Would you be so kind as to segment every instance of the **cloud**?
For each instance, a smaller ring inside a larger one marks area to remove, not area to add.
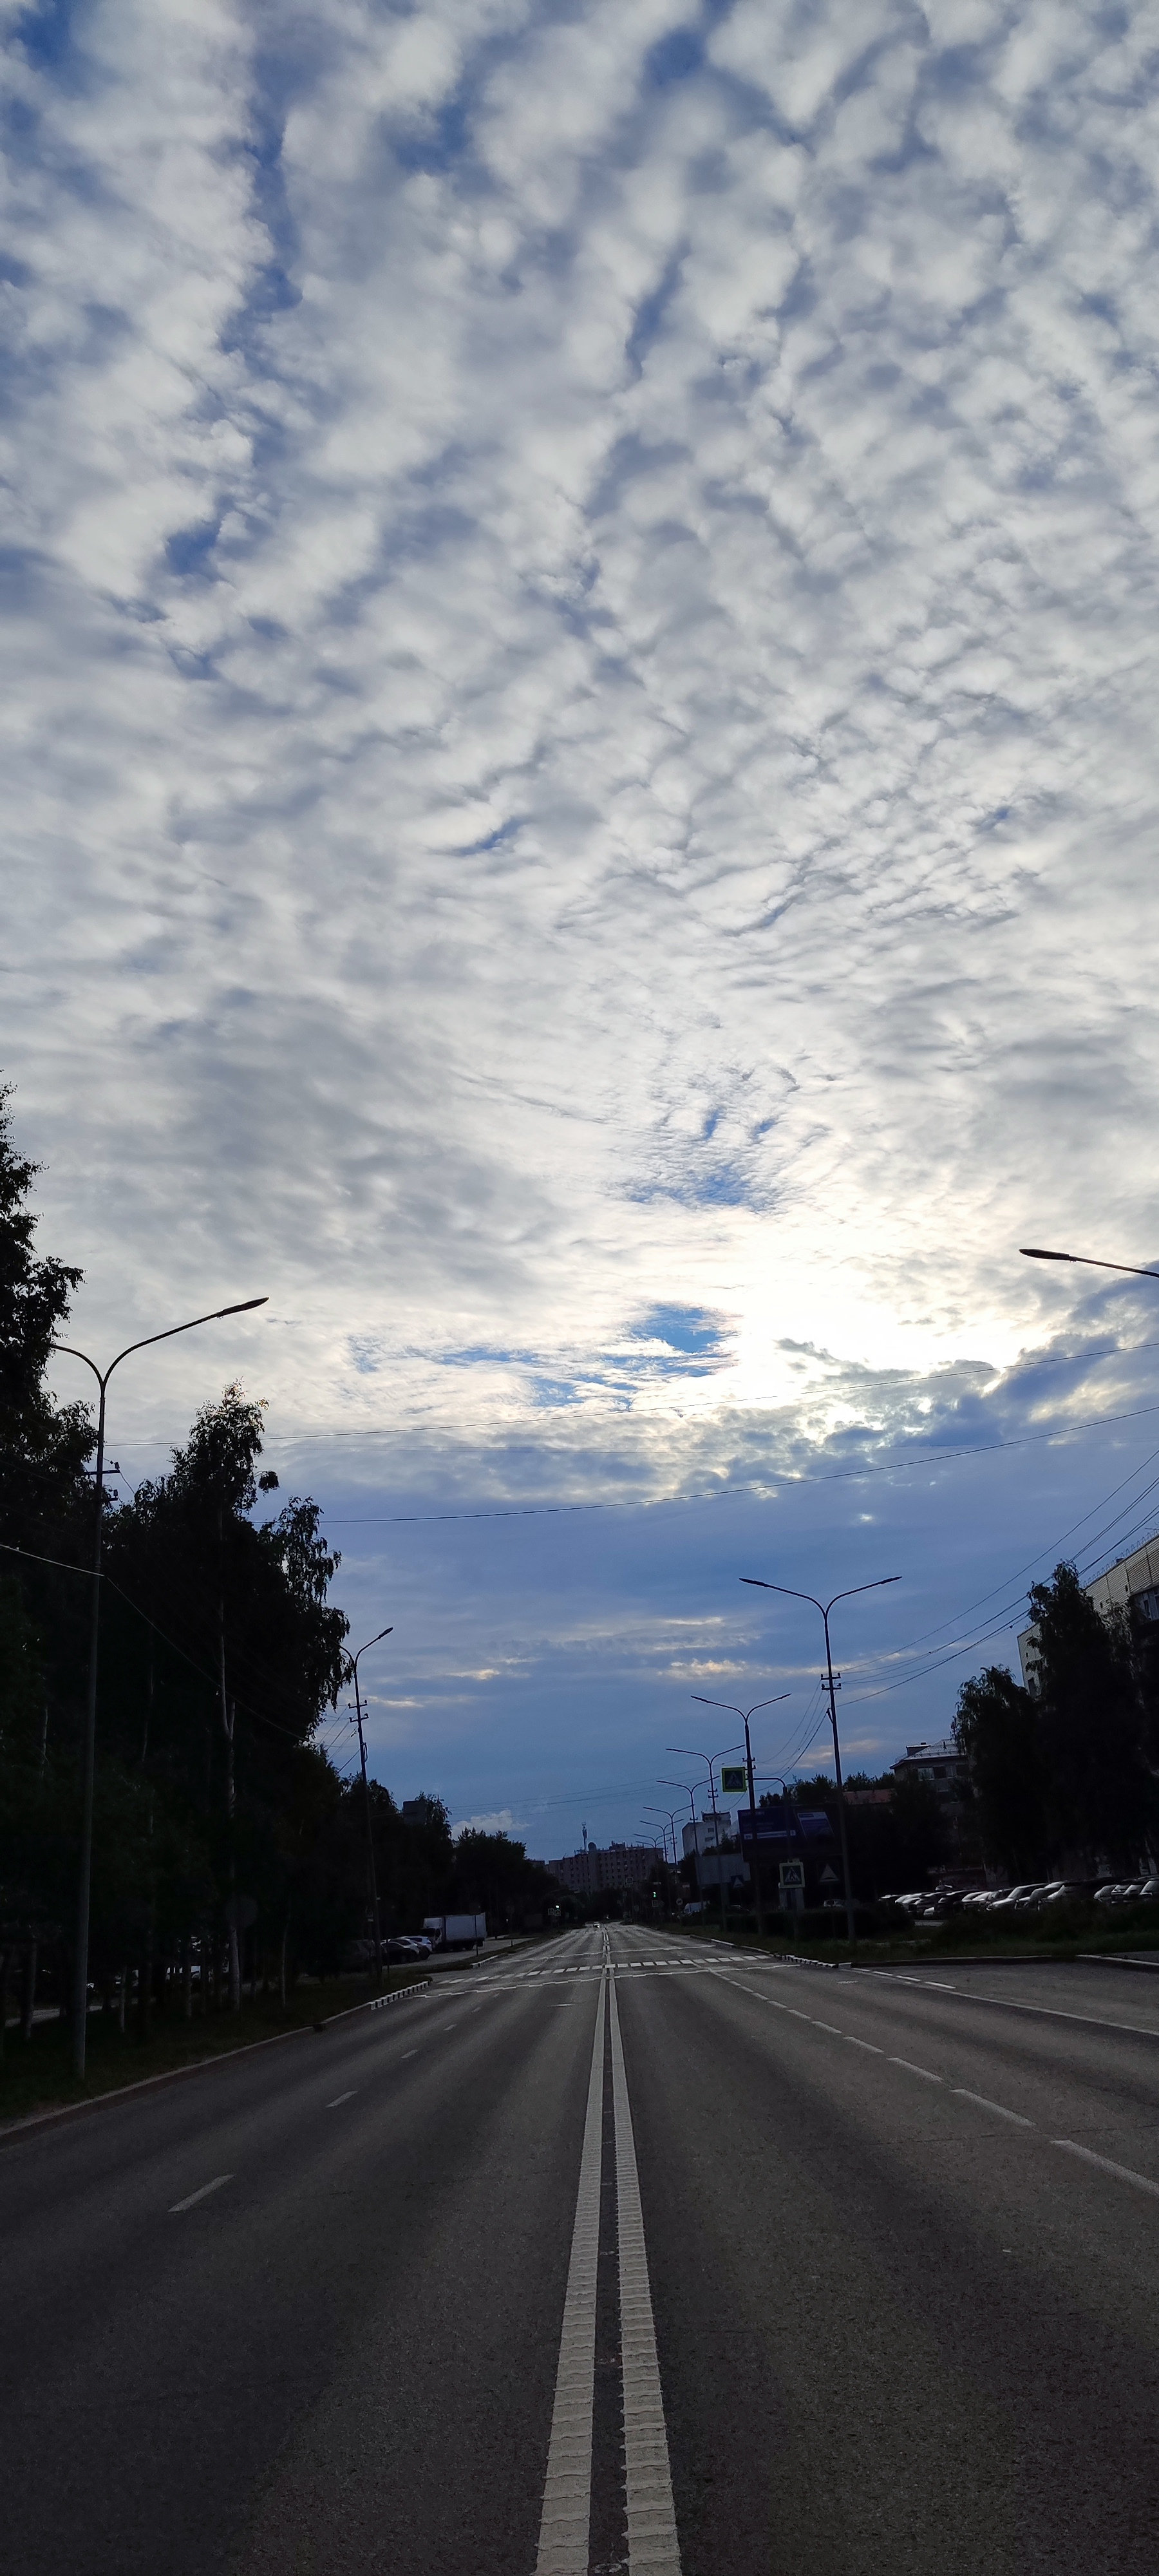
[[[516,1836],[524,1820],[515,1816],[509,1808],[505,1808],[455,1820],[452,1829],[456,1835],[467,1832]]]
[[[267,1318],[219,1347],[257,1381],[316,1482],[339,1432],[362,1444],[356,1488],[389,1469],[403,1498],[654,1495],[789,1471],[835,1440],[947,1425],[1071,1315],[1071,1290],[1016,1259],[1027,1237],[1145,1259],[1154,1245],[1153,667],[1157,609],[1155,72],[1147,12],[887,0],[860,9],[769,0],[702,15],[684,0],[592,1],[569,20],[535,0],[297,0],[95,0],[65,19],[5,16],[12,100],[4,265],[7,924],[4,1051],[27,1144],[45,1159],[46,1238],[86,1266],[85,1327],[110,1346],[221,1293],[272,1292]],[[179,1436],[191,1406],[182,1345],[122,1389],[127,1437]]]

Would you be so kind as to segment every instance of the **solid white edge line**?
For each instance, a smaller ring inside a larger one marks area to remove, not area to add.
[[[575,2217],[561,2335],[535,2576],[588,2576],[602,2136],[606,1982],[599,1987]]]
[[[1011,2123],[1033,2129],[1035,2124],[1027,2118],[985,2097],[980,2096],[966,2088],[956,2086],[953,2091],[957,2097],[966,2099],[979,2106],[987,2109]]]
[[[170,2205],[169,2214],[178,2214],[192,2207],[231,2179],[233,2175],[226,2173],[218,2176],[176,2204]]]
[[[1159,2198],[1159,2183],[1094,2152],[1073,2141],[1062,2139],[1055,2139],[1050,2142],[1055,2146],[1073,2154],[1088,2163],[1121,2179],[1125,2180],[1155,2197]]]
[[[617,2193],[624,2447],[629,2576],[682,2576],[648,2270],[633,2131],[615,1985],[609,1986]]]

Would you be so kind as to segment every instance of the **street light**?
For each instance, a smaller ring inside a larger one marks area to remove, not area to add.
[[[690,1803],[690,1814],[693,1837],[692,1853],[695,1858],[696,1846],[696,1813],[694,1792],[691,1785],[662,1777],[658,1785],[670,1785],[678,1787],[684,1794],[688,1795]],[[696,1886],[699,1895],[699,1880],[697,1874]]]
[[[84,1739],[81,1847],[74,1987],[73,2069],[79,2080],[86,2074],[88,1965],[91,1892],[91,1870],[95,1783],[95,1749],[99,1638],[99,1615],[103,1521],[103,1486],[107,1383],[117,1366],[134,1352],[208,1323],[263,1306],[269,1299],[263,1296],[219,1309],[125,1347],[102,1372],[88,1354],[54,1340],[52,1350],[80,1359],[94,1373],[100,1389],[95,1476],[95,1515],[88,1685]]]
[[[662,1824],[661,1828],[664,1845],[665,1868],[668,1866],[668,1829],[671,1829],[673,1882],[674,1892],[677,1879],[678,1865],[675,1811],[664,1810],[646,1804],[645,1814],[667,1820],[667,1825]],[[675,1906],[675,1891],[671,1901]]]
[[[718,1875],[718,1885],[723,1935],[727,1940],[727,1910],[721,1860],[719,1829],[715,1799],[714,1768],[716,1761],[722,1760],[725,1753],[740,1750],[739,1746],[733,1745],[708,1757],[701,1749],[669,1747],[665,1748],[705,1762],[708,1772],[714,1827],[714,1838]]]
[[[834,1751],[841,1850],[844,1876],[848,1936],[852,1946],[856,1939],[852,1885],[849,1858],[844,1786],[842,1777],[829,1630],[829,1613],[838,1602],[876,1588],[882,1588],[901,1580],[900,1576],[892,1576],[843,1591],[824,1605],[815,1597],[794,1589],[755,1578],[740,1577],[743,1583],[807,1601],[818,1609],[823,1618],[826,1649],[828,1691]]]
[[[758,1937],[763,1937],[764,1924],[757,1837],[755,1788],[749,1724],[750,1716],[771,1705],[778,1704],[793,1694],[788,1692],[772,1696],[767,1702],[757,1704],[746,1712],[730,1704],[718,1703],[698,1694],[692,1694],[694,1701],[741,1716],[744,1726],[750,1812],[752,1819],[752,1856]]]
[[[675,1811],[662,1810],[646,1804],[645,1810],[646,1814],[655,1816],[666,1817],[672,1833],[673,1868],[677,1867],[677,1845],[675,1827]]]
[[[368,1852],[369,1877],[374,1929],[375,1966],[374,1981],[376,1991],[381,1981],[381,1943],[379,1909],[367,1767],[358,1676],[358,1664],[361,1654],[393,1632],[391,1625],[360,1647],[352,1657],[347,1651],[346,1659],[356,1692],[356,1714],[364,1795]]]
[[[1159,1279],[1159,1271],[1105,1261],[1096,1257],[1075,1255],[1069,1252],[1049,1250],[1033,1247],[1019,1247],[1021,1257],[1099,1267],[1115,1271],[1123,1275],[1133,1275]]]

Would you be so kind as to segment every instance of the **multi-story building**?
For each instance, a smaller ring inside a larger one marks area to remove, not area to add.
[[[684,1857],[694,1852],[699,1857],[718,1850],[735,1839],[735,1822],[731,1811],[720,1809],[714,1815],[711,1811],[704,1813],[694,1825],[691,1821],[683,1827],[682,1836]]]
[[[613,1843],[604,1849],[591,1844],[573,1854],[550,1860],[547,1865],[553,1875],[575,1895],[593,1895],[634,1888],[647,1883],[658,1857],[653,1847]]]
[[[959,1802],[959,1784],[964,1785],[968,1778],[968,1763],[953,1738],[907,1746],[906,1754],[892,1765],[894,1778],[917,1777],[931,1784],[939,1798]],[[858,1793],[847,1793],[852,1804]]]
[[[1116,1612],[1125,1611],[1148,1623],[1159,1622],[1159,1535],[1154,1536],[1084,1586],[1088,1598],[1103,1618],[1110,1619]],[[1032,1625],[1017,1638],[1024,1684],[1029,1691],[1037,1689],[1037,1628]]]

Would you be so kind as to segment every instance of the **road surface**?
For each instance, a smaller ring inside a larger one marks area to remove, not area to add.
[[[442,1981],[420,1997],[2,2143],[1,2569],[13,2576],[461,2576],[911,2576],[1154,2576],[1159,2545],[1159,1978],[1096,1965],[829,1973],[617,1926],[580,1933]]]

